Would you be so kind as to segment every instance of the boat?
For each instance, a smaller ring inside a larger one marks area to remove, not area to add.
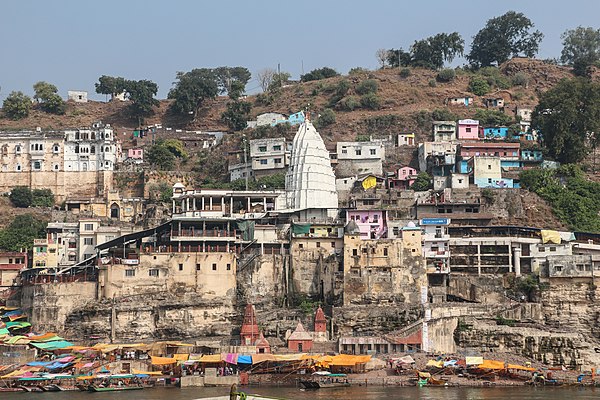
[[[92,392],[110,392],[115,391],[136,390],[140,390],[144,389],[143,386],[136,385],[130,386],[112,386],[104,387],[91,384],[93,385],[88,385],[87,391]]]
[[[311,379],[300,380],[299,385],[304,389],[315,389],[336,388],[347,387],[351,386],[351,385],[346,378],[347,374],[334,374],[320,375]]]

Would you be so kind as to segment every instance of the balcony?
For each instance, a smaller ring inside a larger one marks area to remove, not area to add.
[[[425,257],[428,258],[449,258],[450,254],[450,252],[446,250],[438,250],[436,251],[426,251],[425,253]]]
[[[448,234],[428,234],[426,233],[423,238],[424,241],[447,241],[450,239],[450,235]]]
[[[205,230],[199,229],[183,229],[180,231],[171,231],[171,236],[172,240],[203,240],[207,239],[214,240],[224,240],[222,241],[236,240],[237,230],[230,231],[218,229],[209,229]]]

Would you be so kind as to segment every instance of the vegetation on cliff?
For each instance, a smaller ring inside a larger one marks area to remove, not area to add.
[[[570,228],[576,231],[600,232],[600,183],[586,179],[584,172],[577,165],[565,165],[556,170],[548,169],[535,169],[521,172],[521,186],[536,193],[550,204],[556,216]]]

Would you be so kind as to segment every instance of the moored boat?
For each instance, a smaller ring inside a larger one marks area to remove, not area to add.
[[[311,379],[300,380],[299,385],[304,389],[315,389],[336,388],[347,387],[352,386],[346,378],[346,374],[329,374],[327,375],[321,375],[314,377]]]

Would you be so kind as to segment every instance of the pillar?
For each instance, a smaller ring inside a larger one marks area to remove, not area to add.
[[[213,200],[212,196],[210,197],[209,198],[209,203],[210,211],[213,211]]]
[[[175,214],[175,206],[176,208],[175,204],[175,200],[172,200],[172,213]],[[66,210],[68,211],[67,207]]]
[[[205,209],[205,199],[203,196],[201,200],[202,211],[206,210]]]
[[[521,276],[521,269],[520,262],[521,254],[522,250],[521,247],[516,247],[513,249],[514,261],[514,268],[515,274],[517,277]]]
[[[267,198],[265,197],[263,197],[263,209],[266,213],[267,209]]]
[[[234,201],[233,196],[230,199],[230,215],[234,214],[233,213],[233,205]]]
[[[225,213],[225,199],[223,196],[221,199],[221,211],[224,215]]]
[[[481,275],[481,246],[479,243],[477,246],[477,253],[478,271],[478,275]]]
[[[193,211],[195,212],[197,210],[196,197],[194,197],[193,200]]]

